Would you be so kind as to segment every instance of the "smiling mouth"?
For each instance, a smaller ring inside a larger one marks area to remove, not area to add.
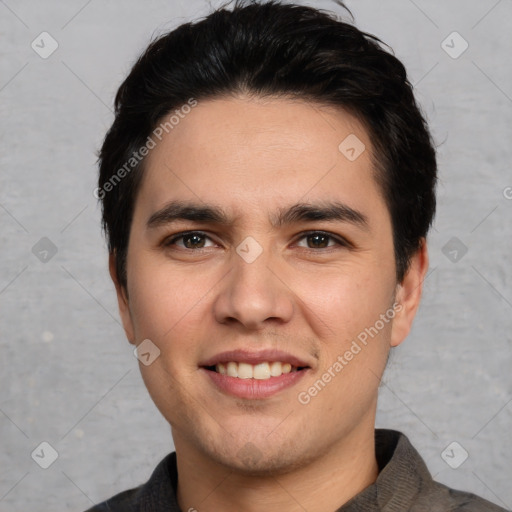
[[[205,369],[223,375],[240,379],[245,379],[266,380],[286,374],[297,372],[308,369],[310,367],[298,367],[294,366],[289,363],[284,363],[279,361],[267,362],[263,362],[253,365],[248,363],[231,361],[224,363],[219,363],[213,366],[206,366]]]

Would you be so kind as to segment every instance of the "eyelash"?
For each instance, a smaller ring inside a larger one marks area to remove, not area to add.
[[[321,235],[335,241],[338,246],[347,248],[353,246],[348,241],[340,237],[324,231],[315,230],[301,233],[297,241],[299,241],[313,235]],[[162,244],[165,247],[169,247],[175,244],[179,240],[184,238],[187,236],[198,235],[212,240],[207,234],[201,231],[185,231],[187,232],[182,232],[164,240]],[[322,248],[313,248],[303,247],[303,249],[318,252],[321,250],[331,249],[335,246],[329,246]],[[184,250],[189,251],[199,251],[206,248],[190,249],[185,247]]]

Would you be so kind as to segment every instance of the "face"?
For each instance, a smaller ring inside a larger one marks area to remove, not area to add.
[[[427,263],[425,247],[417,253],[403,282],[396,283],[391,218],[371,168],[371,140],[355,118],[339,110],[292,99],[261,100],[241,97],[200,102],[148,155],[143,181],[136,200],[127,256],[127,290],[117,285],[121,314],[128,339],[135,344],[151,339],[151,354],[160,354],[150,365],[140,364],[143,379],[157,407],[172,426],[176,451],[252,474],[262,471],[284,472],[330,453],[336,453],[362,436],[373,436],[377,391],[390,347],[401,342],[408,332],[416,310]],[[351,144],[339,146],[349,135]]]

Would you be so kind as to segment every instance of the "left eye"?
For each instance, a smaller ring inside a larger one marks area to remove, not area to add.
[[[303,234],[303,236],[298,240],[306,240],[306,243],[311,242],[312,246],[308,246],[307,248],[320,249],[333,246],[334,245],[340,245],[342,246],[347,245],[334,236],[324,232],[317,231]],[[329,240],[334,241],[334,244],[329,244]]]

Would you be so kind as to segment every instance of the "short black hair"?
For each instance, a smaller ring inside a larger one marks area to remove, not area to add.
[[[99,180],[95,195],[102,200],[102,218],[110,252],[114,254],[118,281],[126,287],[126,256],[134,207],[144,167],[144,158],[156,129],[166,116],[184,111],[199,100],[246,94],[262,97],[300,98],[319,104],[339,107],[357,117],[370,136],[375,177],[387,204],[392,222],[397,281],[401,283],[409,266],[411,257],[420,247],[432,223],[436,205],[435,191],[437,176],[436,153],[427,124],[416,101],[403,64],[375,37],[338,18],[332,13],[301,5],[281,3],[275,0],[261,1],[236,0],[231,10],[223,6],[199,21],[184,24],[154,40],[139,58],[118,90],[115,100],[115,119],[105,138],[99,154]],[[170,117],[166,131],[173,125]]]

